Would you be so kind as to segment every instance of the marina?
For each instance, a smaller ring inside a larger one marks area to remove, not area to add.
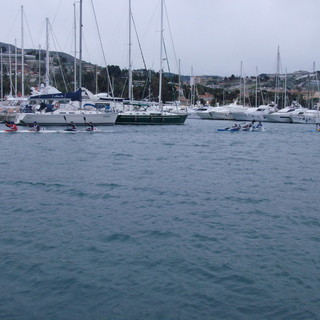
[[[320,316],[319,280],[320,262],[320,221],[318,199],[320,153],[320,82],[318,36],[320,2],[235,0],[222,1],[142,0],[51,2],[21,0],[21,5],[9,0],[0,12],[1,37],[0,48],[0,186],[1,190],[0,231],[0,320],[318,320]]]

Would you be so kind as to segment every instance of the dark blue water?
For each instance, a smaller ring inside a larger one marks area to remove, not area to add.
[[[286,124],[265,124],[266,132],[216,132],[215,129],[229,126],[231,122],[195,120],[190,119],[182,126],[118,126],[103,128],[107,133],[86,134],[0,134],[0,182],[1,194],[0,233],[0,319],[61,320],[88,319],[145,320],[266,319],[320,319],[320,224],[319,203],[320,133],[308,131],[314,126]]]

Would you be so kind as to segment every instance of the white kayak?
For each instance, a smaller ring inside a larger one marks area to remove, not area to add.
[[[40,131],[30,130],[19,130],[15,131],[7,130],[0,130],[0,133],[14,134],[21,133],[26,133],[30,134],[35,133],[33,134],[50,133],[73,133],[71,134],[80,133],[101,133],[105,131],[97,130],[93,130],[89,131],[85,130],[53,130],[41,129]]]

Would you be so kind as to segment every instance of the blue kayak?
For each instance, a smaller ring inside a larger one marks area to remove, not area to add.
[[[223,129],[217,129],[217,131],[228,131],[232,132],[236,131],[240,131],[240,128],[227,128]]]

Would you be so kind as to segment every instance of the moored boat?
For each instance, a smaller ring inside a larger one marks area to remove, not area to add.
[[[236,111],[232,113],[233,119],[239,121],[250,121],[254,120],[259,121],[268,121],[265,119],[265,115],[270,114],[277,111],[278,110],[275,104],[272,103],[267,105],[262,105],[257,108],[251,107],[253,108],[247,108],[246,110]]]
[[[293,123],[302,124],[315,124],[320,122],[320,111],[318,110],[313,110],[309,109],[305,111],[300,111],[299,113],[290,115],[292,124]]]
[[[159,107],[147,102],[139,102],[136,101],[132,102],[126,102],[123,106],[123,110],[119,111],[116,121],[116,124],[123,125],[168,125],[183,124],[187,118],[188,114],[187,112],[170,112],[162,111]]]
[[[298,104],[294,104],[291,106],[289,106],[279,110],[279,111],[270,114],[264,115],[264,117],[267,121],[272,122],[287,123],[291,123],[292,121],[291,114],[297,114],[302,111],[306,111],[307,109]]]
[[[50,126],[63,125],[69,122],[73,122],[77,125],[87,125],[85,124],[91,122],[95,125],[114,125],[117,118],[117,114],[112,108],[98,109],[93,105],[81,107],[79,103],[81,100],[81,96],[82,90],[78,89],[76,92],[66,93],[42,94],[30,97],[30,101],[43,101],[38,105],[34,106],[30,105],[25,107],[22,111],[16,115],[15,123],[19,125],[32,125],[35,121],[40,125]],[[63,100],[71,100],[66,103],[58,103]],[[42,102],[47,100],[47,103]]]

